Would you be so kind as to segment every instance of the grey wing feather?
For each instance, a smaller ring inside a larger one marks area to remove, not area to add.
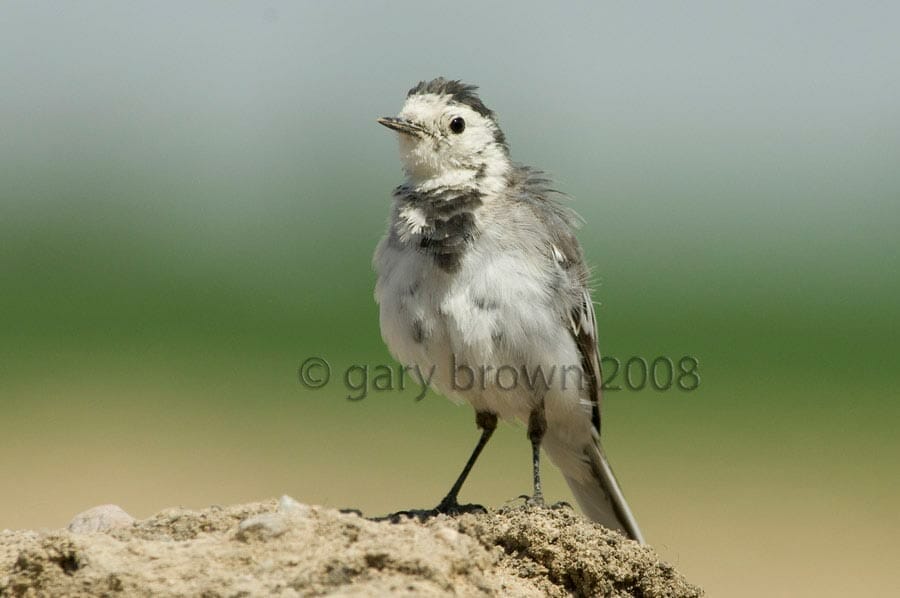
[[[596,433],[595,442],[585,448],[585,455],[590,465],[593,479],[586,483],[567,477],[567,482],[585,513],[592,519],[610,527],[622,530],[631,538],[643,544],[644,540],[636,520],[629,507],[600,443],[600,411],[602,392],[602,378],[596,339],[596,325],[593,304],[588,291],[584,289],[581,305],[572,310],[571,331],[582,357],[582,367],[588,381],[592,407],[592,420]]]
[[[573,308],[570,313],[570,319],[571,333],[578,347],[581,358],[582,371],[586,375],[592,408],[592,423],[599,436],[601,427],[602,377],[596,338],[596,325],[593,305],[588,289],[582,291],[581,303]]]

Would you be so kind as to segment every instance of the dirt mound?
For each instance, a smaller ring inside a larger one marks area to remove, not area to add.
[[[449,595],[586,596],[696,597],[702,594],[669,565],[661,562],[655,552],[585,520],[568,509],[506,509],[495,512],[390,523],[322,507],[303,505],[286,496],[282,500],[200,510],[170,509],[138,522],[113,505],[101,506],[77,516],[66,530],[0,532],[0,596],[64,595],[89,596],[116,594],[166,596],[301,596],[318,595],[363,596],[380,595],[439,596]]]

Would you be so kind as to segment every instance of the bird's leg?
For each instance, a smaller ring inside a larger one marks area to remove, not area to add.
[[[540,476],[540,452],[542,439],[546,430],[546,418],[545,418],[543,401],[530,413],[528,427],[528,436],[532,446],[533,484],[533,495],[527,501],[529,505],[533,505],[544,506],[544,501]]]
[[[485,510],[478,505],[459,505],[458,500],[458,495],[465,481],[483,449],[491,437],[496,428],[498,419],[495,413],[484,411],[476,412],[476,424],[482,430],[482,434],[477,444],[458,478],[448,493],[435,510],[440,513],[456,513],[468,510]]]

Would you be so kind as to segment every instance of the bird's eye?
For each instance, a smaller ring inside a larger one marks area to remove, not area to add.
[[[450,129],[454,134],[458,134],[462,133],[465,129],[466,124],[464,119],[461,117],[456,117],[451,120],[450,125]]]

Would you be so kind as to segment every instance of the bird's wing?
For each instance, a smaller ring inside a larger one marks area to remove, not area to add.
[[[588,393],[592,408],[592,423],[598,434],[601,428],[601,420],[602,378],[596,333],[596,325],[594,309],[589,290],[585,288],[581,293],[581,301],[573,306],[570,312],[570,331],[578,348],[581,359],[582,370],[586,378]]]
[[[568,294],[564,302],[569,305],[568,312],[564,317],[564,322],[577,346],[580,355],[582,371],[587,383],[587,392],[591,405],[591,416],[593,425],[599,435],[601,424],[602,375],[597,340],[597,331],[594,308],[587,283],[588,271],[583,259],[580,248],[572,234],[560,235],[550,244],[552,256],[557,266],[569,281],[573,292]]]

